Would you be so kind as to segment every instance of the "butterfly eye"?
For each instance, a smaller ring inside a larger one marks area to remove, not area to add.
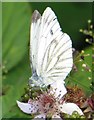
[[[51,86],[49,85],[47,87],[49,90]]]

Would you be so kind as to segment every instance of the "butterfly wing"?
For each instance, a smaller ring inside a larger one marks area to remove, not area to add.
[[[64,80],[69,73],[71,71],[73,62],[72,55],[72,43],[70,38],[67,34],[62,32],[58,21],[56,16],[52,10],[50,9],[52,8],[47,8],[44,12],[42,18],[42,29],[41,34],[42,32],[41,39],[40,37],[41,41],[39,51],[39,61],[38,66],[39,64],[40,75],[45,78],[45,83],[46,85],[50,83],[50,84],[57,80]],[[40,53],[42,53],[41,55],[40,57]]]
[[[35,10],[32,16],[32,20],[30,34],[30,58],[32,70],[32,74],[36,71],[37,67],[37,60],[38,56],[37,58],[38,51],[39,37],[40,31],[39,33],[41,26],[41,14],[36,10]]]
[[[44,12],[42,16],[40,14],[37,10],[35,10],[32,16],[32,20],[30,34],[30,54],[31,66],[33,70],[33,72],[36,71],[38,76],[39,76],[42,71],[42,66],[45,52],[48,46],[51,42],[52,40],[51,38],[53,33],[51,32],[53,31],[49,31],[54,25],[58,28],[61,29],[58,22],[57,21],[56,17],[54,13],[51,9],[52,8],[47,7],[47,8]]]
[[[55,41],[54,45],[52,44],[47,51],[48,52],[44,59],[47,59],[47,63],[45,67],[43,69],[43,73],[44,71],[46,72],[45,76],[46,75],[45,77],[49,79],[47,80],[53,81],[60,80],[64,80],[71,70],[72,68],[73,63],[72,54],[72,44],[69,36],[65,33],[62,35],[61,36],[60,40],[59,38],[55,38],[54,41]]]
[[[37,29],[36,31],[35,29],[34,36],[32,32],[33,37],[30,39],[34,41],[32,41],[31,46],[32,46],[31,49],[33,52],[31,56],[32,56],[32,61],[35,67],[34,67],[37,73],[37,75],[42,77],[43,79],[41,84],[49,85],[57,80],[61,80],[63,81],[66,77],[70,71],[72,67],[73,60],[72,59],[72,43],[69,36],[65,33],[62,32],[58,21],[56,16],[52,10],[50,9],[52,8],[47,7],[42,16],[43,17],[39,17],[39,19],[36,19],[35,25]],[[34,25],[30,28],[34,29]],[[37,17],[38,15],[40,13],[37,13]],[[36,44],[32,44],[32,43],[36,42],[34,43]],[[32,29],[31,32],[33,31]]]
[[[37,72],[38,76],[40,76],[44,74],[45,72],[45,70],[44,69],[47,63],[47,60],[45,58],[47,54],[46,55],[46,50],[47,52],[49,45],[50,47],[51,41],[52,43],[54,38],[56,34],[57,35],[58,35],[58,31],[62,30],[61,29],[58,22],[56,17],[54,13],[51,9],[52,8],[47,7],[42,16],[40,29],[40,33],[38,41],[39,41],[38,47],[38,51],[37,58],[38,56],[37,63]]]

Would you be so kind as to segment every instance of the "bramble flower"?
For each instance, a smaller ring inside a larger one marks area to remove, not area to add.
[[[17,101],[18,106],[24,113],[31,114],[35,114],[35,118],[45,118],[43,119],[49,118],[49,117],[62,119],[61,117],[61,113],[65,113],[71,115],[72,115],[73,112],[76,111],[81,115],[83,115],[83,112],[81,110],[76,104],[72,103],[66,103],[63,98],[64,96],[67,92],[66,87],[65,89],[64,83],[58,82],[56,82],[52,84],[48,90],[43,92],[43,93],[39,95],[34,99],[30,99],[29,98],[28,103],[25,103]]]

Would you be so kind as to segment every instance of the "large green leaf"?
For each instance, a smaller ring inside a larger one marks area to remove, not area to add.
[[[6,3],[8,2],[2,4],[2,20],[3,22],[2,26],[3,38],[2,44],[3,50],[3,64],[5,64],[6,69],[9,70],[14,66],[22,59],[26,52],[26,48],[28,44],[29,36],[29,32],[31,17],[31,10],[29,4],[30,3],[18,3],[20,2],[16,3],[13,2],[9,3],[10,2]]]
[[[2,3],[0,1],[0,93],[1,93],[2,81],[1,83],[2,75],[1,65],[2,61]],[[0,118],[1,120],[2,110],[1,112],[2,106],[2,100],[0,98]]]
[[[22,112],[18,109],[20,108],[15,107],[17,106],[16,101],[17,100],[19,100],[21,96],[24,92],[24,87],[27,85],[29,77],[31,76],[31,71],[29,65],[29,63],[27,59],[27,55],[26,55],[23,61],[24,62],[19,63],[17,67],[16,65],[15,69],[12,69],[12,71],[6,75],[6,79],[4,80],[3,81],[3,91],[4,89],[3,94],[4,94],[2,98],[3,102],[2,100],[3,112],[3,117],[11,117],[15,116],[15,117],[19,117],[21,116],[22,118]],[[19,112],[19,115],[16,116],[16,114],[18,114]],[[23,116],[24,118],[24,113]]]

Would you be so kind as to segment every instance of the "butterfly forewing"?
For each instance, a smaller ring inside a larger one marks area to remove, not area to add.
[[[61,29],[58,22],[56,17],[53,11],[49,8],[47,8],[44,12],[42,16],[41,23],[40,37],[39,38],[40,40],[38,41],[40,41],[38,49],[38,67],[40,74],[43,73],[44,70],[43,67],[45,63],[45,59],[46,60],[44,57],[48,54],[46,52],[48,49],[51,43],[54,39],[56,30],[59,30],[60,32]]]
[[[40,32],[38,31],[40,31],[41,23],[41,17],[40,13],[36,10],[35,10],[32,16],[32,21],[30,35],[30,57],[32,69],[33,72],[35,72],[37,68],[37,63],[38,55],[38,51],[39,37]]]
[[[41,84],[49,85],[50,84],[57,80],[61,80],[63,81],[71,70],[72,68],[73,61],[72,56],[72,43],[70,38],[67,34],[62,32],[58,21],[56,16],[52,10],[50,9],[52,8],[47,7],[42,16],[37,12],[36,11],[33,15],[34,18],[32,22],[31,33],[31,42],[30,46],[31,50],[32,62],[34,68],[33,69],[35,68],[36,71],[38,76],[40,76],[44,79],[43,80]]]

